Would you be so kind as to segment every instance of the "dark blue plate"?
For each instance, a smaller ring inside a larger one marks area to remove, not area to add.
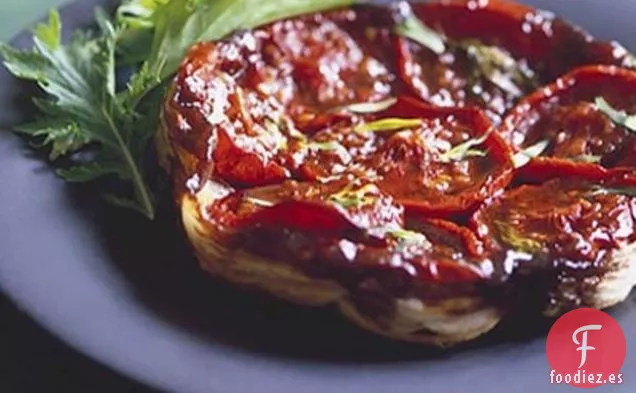
[[[331,311],[299,308],[256,294],[242,292],[215,281],[200,271],[178,231],[176,214],[167,201],[157,222],[150,223],[129,213],[103,206],[91,189],[70,186],[56,178],[49,166],[12,134],[0,132],[0,284],[5,293],[47,329],[78,350],[128,376],[160,389],[184,393],[235,392],[321,393],[428,392],[544,392],[550,389],[545,351],[546,326],[538,326],[526,332],[505,330],[461,349],[443,351],[390,342],[364,332],[344,322]],[[636,51],[636,30],[633,18],[636,13],[634,0],[536,0],[527,3],[555,11],[605,39],[617,39]],[[636,296],[610,312],[625,329],[628,345],[624,385],[600,388],[603,392],[636,392]],[[0,74],[0,129],[6,129],[30,114],[28,86],[17,83],[3,69]],[[95,0],[78,3],[64,10],[63,17],[68,31],[90,21]],[[17,40],[24,45],[28,43],[25,35]]]

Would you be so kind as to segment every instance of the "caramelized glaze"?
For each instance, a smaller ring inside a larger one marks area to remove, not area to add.
[[[206,222],[228,236],[231,246],[300,266],[309,276],[336,278],[347,287],[403,295],[435,297],[489,288],[532,270],[554,272],[564,268],[599,276],[605,274],[604,257],[634,240],[634,199],[628,196],[594,194],[597,189],[632,177],[629,172],[605,169],[632,166],[634,144],[632,134],[612,123],[590,103],[599,94],[619,109],[636,110],[636,101],[628,97],[635,79],[632,72],[609,65],[583,68],[525,98],[539,84],[547,83],[578,66],[592,64],[630,66],[628,53],[618,46],[599,42],[552,15],[508,2],[470,0],[413,5],[413,10],[420,19],[447,37],[447,48],[441,55],[395,33],[396,9],[365,6],[280,21],[215,42],[196,45],[184,61],[163,111],[170,138],[178,148],[177,195],[196,194],[207,184],[223,185],[225,194],[202,208]],[[472,47],[485,48],[514,61],[514,67],[498,69],[500,82],[477,70]],[[512,154],[545,138],[551,142],[545,154],[550,160],[535,159],[515,172]],[[346,107],[355,103],[378,103],[393,99],[384,109],[361,114]],[[398,118],[405,122],[403,127],[368,130],[369,125]],[[572,157],[600,155],[600,165],[572,161]],[[454,149],[472,141],[472,153],[449,156]]]

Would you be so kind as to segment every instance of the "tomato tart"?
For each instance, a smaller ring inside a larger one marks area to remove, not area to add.
[[[471,340],[491,330],[522,304],[537,314],[553,317],[578,307],[606,308],[625,300],[636,282],[636,180],[634,176],[636,117],[636,81],[631,54],[617,44],[597,41],[582,30],[549,13],[504,0],[472,1],[459,0],[412,4],[403,2],[385,6],[361,5],[279,21],[220,40],[196,44],[185,59],[165,99],[158,145],[163,164],[173,177],[175,194],[186,235],[204,269],[236,284],[259,289],[300,304],[316,306],[335,305],[347,317],[364,328],[395,339],[445,346]]]

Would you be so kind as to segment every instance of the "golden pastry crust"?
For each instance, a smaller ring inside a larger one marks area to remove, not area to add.
[[[194,196],[184,195],[179,203],[185,232],[203,268],[212,274],[235,284],[257,289],[288,301],[305,306],[334,306],[347,318],[364,329],[397,340],[446,347],[472,340],[492,330],[505,316],[507,310],[479,297],[450,297],[427,305],[423,300],[412,298],[394,298],[394,312],[389,315],[368,316],[359,308],[345,288],[335,281],[312,278],[296,267],[285,262],[266,259],[241,249],[230,249],[223,246],[223,237],[211,228],[201,216],[201,208],[214,199],[213,187],[204,187],[202,192]],[[632,262],[636,256],[636,243],[612,253],[607,262],[613,268],[601,278],[591,278],[600,282],[580,300],[580,306],[602,309],[611,307],[625,300],[636,283],[636,264]],[[552,299],[567,299],[578,295],[574,287],[563,282],[553,290]],[[546,305],[544,316],[556,317],[569,310],[563,303],[555,302]]]
[[[503,312],[496,307],[486,304],[478,297],[461,297],[439,300],[427,305],[422,300],[396,298],[392,300],[396,306],[390,315],[377,315],[373,317],[365,314],[352,299],[346,288],[335,281],[312,278],[289,263],[267,259],[250,253],[241,249],[230,249],[224,246],[222,237],[201,217],[201,206],[210,201],[209,188],[204,187],[202,192],[195,196],[184,195],[180,202],[183,226],[203,269],[232,283],[258,289],[285,300],[305,306],[334,306],[347,318],[363,328],[392,339],[441,346],[449,346],[465,341],[471,340],[491,330],[502,318]]]

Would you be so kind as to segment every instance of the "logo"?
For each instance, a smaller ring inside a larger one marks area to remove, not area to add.
[[[578,368],[582,368],[585,364],[587,357],[587,350],[595,350],[595,347],[587,346],[588,330],[600,330],[602,327],[602,325],[587,325],[581,327],[574,332],[572,339],[575,344],[580,344],[577,338],[578,333],[582,332],[583,340],[581,346],[577,348],[577,351],[582,351],[581,358],[581,363]]]
[[[569,312],[558,319],[552,327],[547,338],[546,349],[548,361],[551,367],[550,378],[551,383],[565,383],[577,387],[595,387],[607,384],[622,383],[623,378],[621,370],[626,354],[626,343],[624,333],[618,322],[606,313],[593,309],[580,309]]]

